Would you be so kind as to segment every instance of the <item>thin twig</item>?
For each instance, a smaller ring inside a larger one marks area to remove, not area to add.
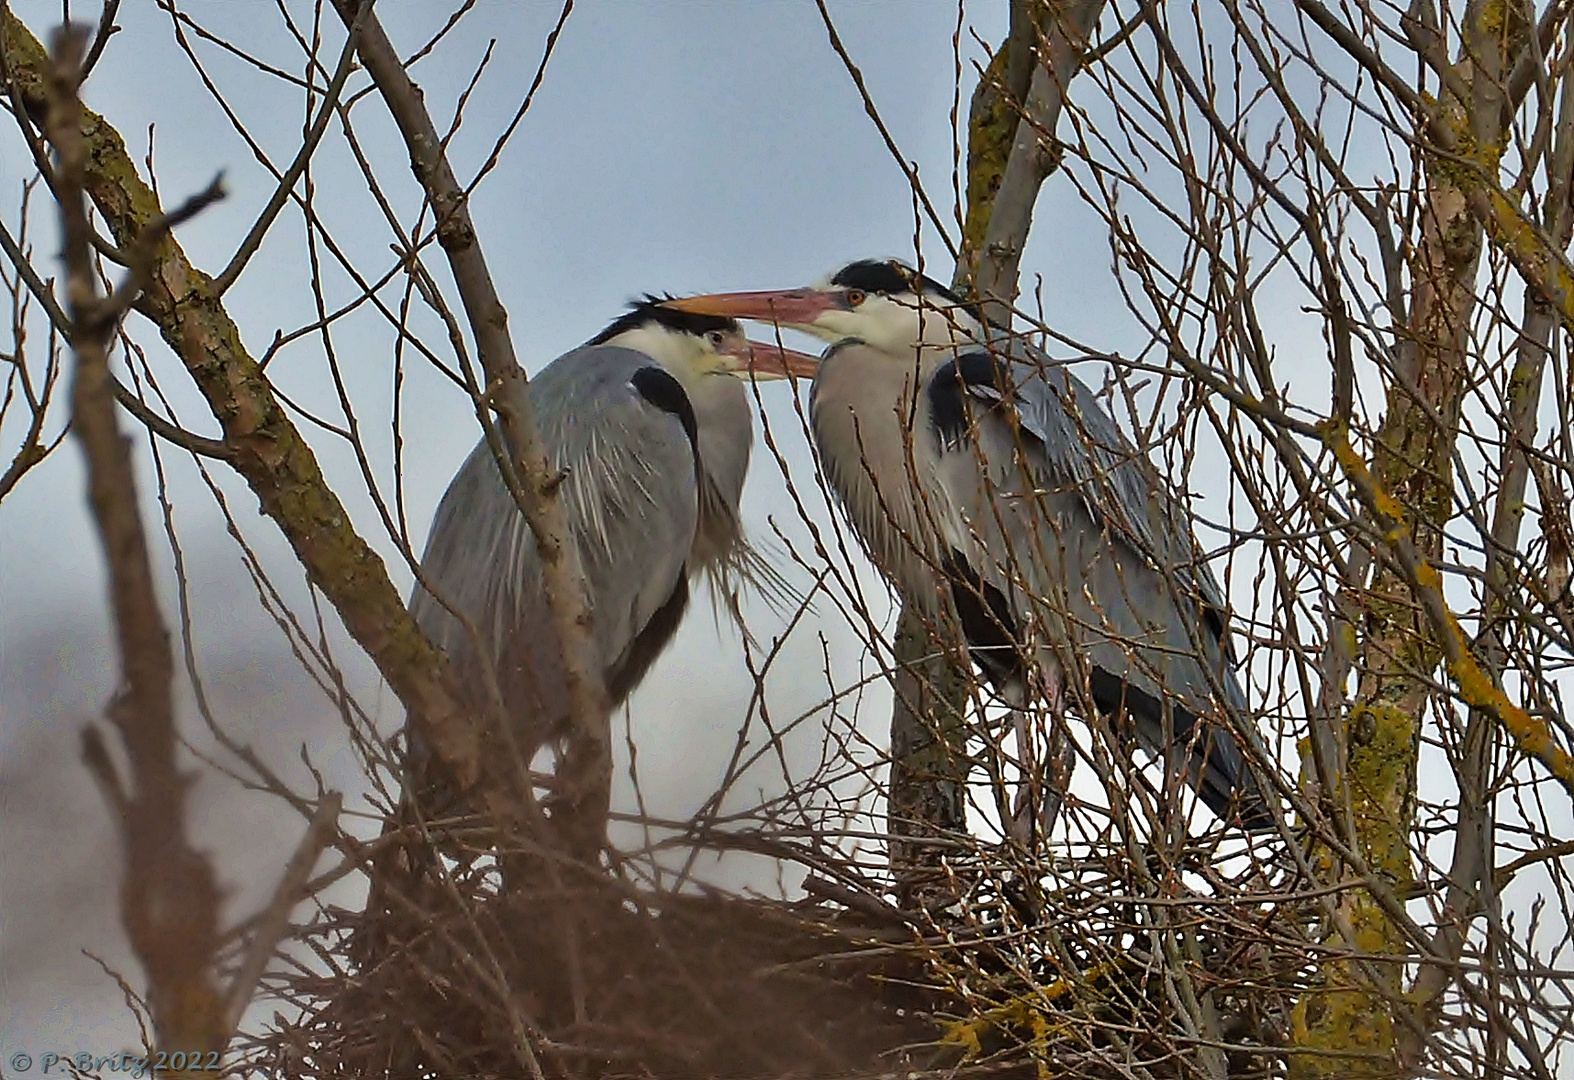
[[[322,798],[305,832],[286,866],[272,899],[258,919],[249,945],[228,989],[225,1011],[225,1031],[232,1033],[237,1029],[244,1012],[251,1002],[256,986],[279,943],[290,930],[289,918],[291,911],[304,895],[307,882],[319,856],[332,843],[342,805],[342,796],[336,792],[331,792]]]

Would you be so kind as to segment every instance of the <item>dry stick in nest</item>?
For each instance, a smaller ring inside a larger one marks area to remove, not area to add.
[[[61,210],[69,312],[68,336],[75,358],[72,428],[84,451],[91,506],[109,566],[111,603],[124,683],[106,710],[122,741],[131,770],[129,784],[121,779],[98,728],[88,727],[83,736],[83,760],[120,820],[126,867],[122,885],[122,916],[131,943],[148,976],[156,1044],[182,1054],[192,1067],[168,1075],[193,1075],[225,1049],[263,969],[286,928],[288,915],[337,815],[337,796],[325,799],[232,985],[224,991],[215,983],[213,967],[218,944],[218,891],[210,863],[191,848],[185,833],[184,798],[189,779],[177,768],[170,643],[154,590],[152,568],[139,511],[129,440],[119,432],[107,347],[116,326],[142,289],[156,243],[170,230],[224,196],[220,179],[176,211],[149,222],[131,248],[127,278],[109,298],[98,294],[84,190],[87,158],[79,93],[85,32],[68,24],[54,35],[52,60],[45,79],[45,134],[55,150],[54,189]]]

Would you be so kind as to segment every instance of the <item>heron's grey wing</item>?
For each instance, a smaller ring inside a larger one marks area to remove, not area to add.
[[[554,467],[566,474],[560,490],[588,580],[596,639],[614,704],[627,694],[675,630],[688,599],[685,566],[697,523],[697,488],[691,417],[682,416],[683,400],[653,401],[640,384],[682,390],[644,354],[610,346],[593,346],[567,353],[538,374],[529,387],[542,439]],[[528,745],[537,746],[557,732],[568,715],[561,660],[546,608],[535,540],[504,482],[490,449],[483,442],[469,455],[438,507],[422,568],[433,589],[474,624],[497,670],[507,709]],[[410,606],[423,630],[456,661],[467,679],[479,678],[474,642],[465,626],[424,589],[417,588]]]
[[[1056,477],[1073,485],[1093,516],[1156,563],[1169,566],[1183,586],[1194,587],[1205,606],[1222,619],[1227,610],[1221,588],[1199,555],[1187,509],[1164,491],[1137,449],[1129,442],[1093,392],[1065,363],[1056,361],[1020,338],[1011,340],[1008,380],[1023,428],[1037,439],[1043,452],[1043,466]]]
[[[1197,717],[1211,715],[1214,683],[1238,711],[1246,704],[1234,674],[1221,591],[1199,558],[1183,507],[1149,485],[1139,456],[1086,386],[1062,365],[1003,363],[981,351],[962,355],[936,375],[930,398],[943,428],[947,393],[969,398],[978,454],[943,454],[941,483],[967,520],[964,555],[983,580],[1000,591],[1017,617],[1040,619],[1051,636],[1088,660],[1094,701],[1109,712],[1123,708],[1134,720],[1139,741],[1154,753],[1163,751],[1166,700],[1176,741],[1189,737]],[[1221,730],[1203,732],[1192,781],[1214,810],[1226,808],[1236,787],[1252,784],[1233,739]]]

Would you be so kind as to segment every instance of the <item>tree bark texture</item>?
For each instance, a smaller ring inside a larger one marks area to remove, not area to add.
[[[1453,456],[1466,387],[1468,335],[1476,304],[1476,278],[1487,230],[1472,208],[1466,168],[1437,154],[1427,159],[1420,235],[1410,266],[1413,281],[1408,318],[1398,329],[1398,362],[1388,374],[1384,419],[1374,438],[1371,481],[1401,507],[1408,541],[1422,565],[1440,564],[1445,530],[1454,508]],[[1411,847],[1420,738],[1445,646],[1410,573],[1380,560],[1359,603],[1358,689],[1342,728],[1352,839],[1367,868],[1402,898],[1414,887]],[[1403,1009],[1403,965],[1380,960],[1357,969],[1352,962],[1332,962],[1323,969],[1321,985],[1298,1002],[1292,1017],[1294,1043],[1334,1054],[1292,1058],[1292,1077],[1395,1076],[1415,1065],[1399,1054],[1402,1031],[1415,1019],[1395,1012]],[[1507,135],[1498,88],[1522,51],[1534,14],[1522,3],[1477,0],[1466,9],[1461,57],[1453,69],[1466,93],[1445,92],[1439,108],[1447,125],[1484,160],[1497,161]],[[1376,958],[1396,958],[1412,951],[1408,939],[1367,889],[1352,888],[1339,901],[1340,928],[1326,930],[1327,945]],[[1345,874],[1334,857],[1323,854],[1318,867],[1329,882]]]

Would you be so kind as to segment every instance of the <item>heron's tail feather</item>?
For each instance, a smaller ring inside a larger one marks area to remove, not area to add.
[[[1180,770],[1201,799],[1220,819],[1230,820],[1237,815],[1250,833],[1274,830],[1275,820],[1251,769],[1231,733],[1215,724],[1202,723],[1188,710],[1171,704],[1170,745],[1166,749],[1164,705],[1153,695],[1107,671],[1095,667],[1089,680],[1093,701],[1100,711],[1112,717],[1123,713],[1130,719],[1141,747],[1165,759],[1167,770]]]

